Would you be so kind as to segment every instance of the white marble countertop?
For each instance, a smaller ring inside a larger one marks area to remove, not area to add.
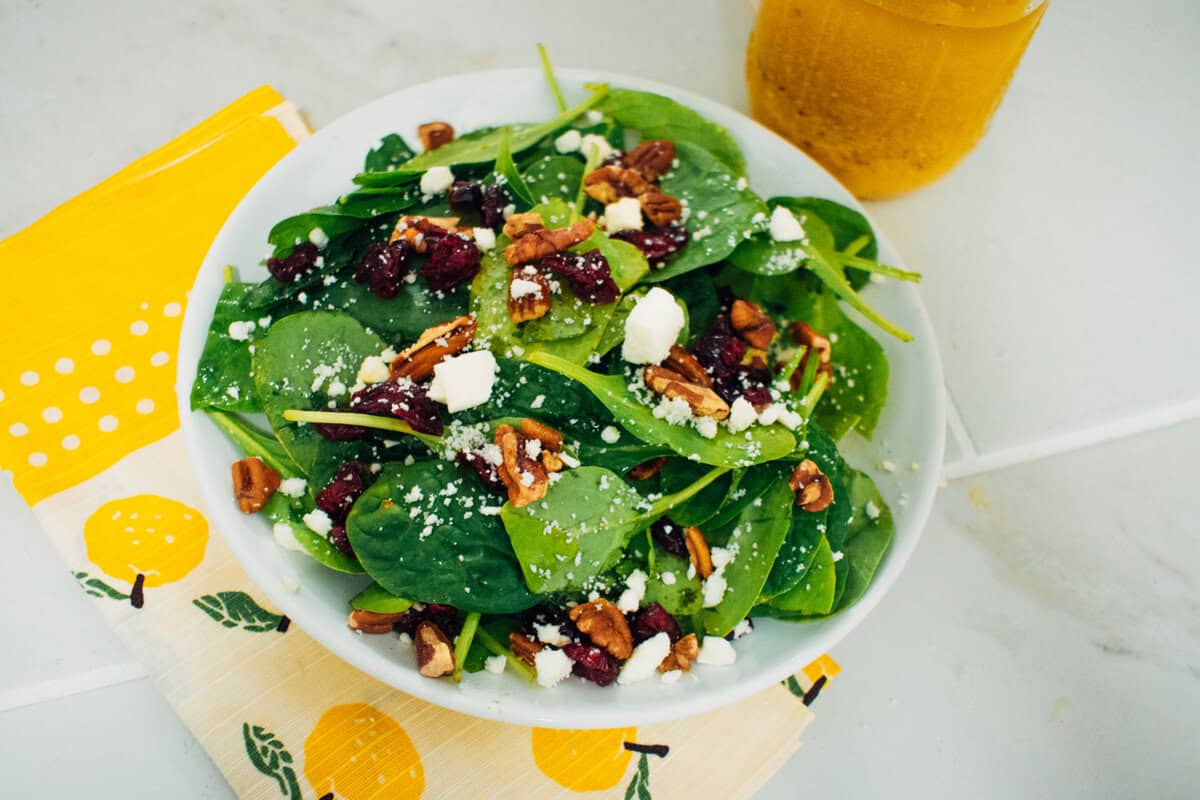
[[[762,798],[921,796],[928,797],[1196,797],[1200,763],[1195,727],[1200,712],[1200,533],[1192,508],[1200,434],[1200,330],[1194,311],[1200,276],[1189,240],[1198,210],[1200,107],[1200,5],[1190,1],[1054,0],[987,138],[956,172],[923,192],[871,207],[889,236],[926,279],[922,289],[940,339],[954,409],[945,488],[910,567],[879,609],[833,653],[845,670],[821,697],[803,748],[761,792]],[[450,14],[363,0],[85,4],[10,0],[0,4],[0,152],[5,152],[0,237],[7,236],[256,85],[270,82],[302,106],[317,127],[383,93],[447,73],[533,63],[535,41],[545,42],[560,64],[637,73],[745,107],[741,59],[750,22],[744,3],[731,0],[683,3],[618,0],[603,5],[463,2]],[[0,490],[0,518],[8,548],[0,569],[0,781],[13,797],[228,798],[228,785],[83,596],[7,482]]]

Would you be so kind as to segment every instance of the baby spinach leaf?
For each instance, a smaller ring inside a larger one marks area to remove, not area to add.
[[[767,602],[772,598],[786,593],[798,585],[813,562],[827,526],[828,511],[808,512],[793,504],[791,510],[792,521],[787,535],[760,594],[759,602]]]
[[[688,326],[690,333],[689,339],[704,333],[720,313],[720,301],[711,276],[705,272],[694,272],[667,281],[664,286],[676,299],[684,304],[687,310]]]
[[[239,303],[253,285],[245,283],[226,282],[217,302],[197,370],[190,397],[191,408],[213,407],[231,411],[254,412],[261,410],[252,375],[250,345],[265,332],[257,324],[258,316],[243,310]],[[248,339],[236,340],[230,335],[231,324],[248,321],[255,327],[247,332]]]
[[[400,135],[392,133],[384,136],[375,147],[369,151],[364,160],[364,172],[380,172],[399,167],[414,157],[415,153]]]
[[[774,460],[789,454],[795,448],[795,438],[781,426],[754,426],[747,432],[734,435],[721,426],[714,438],[708,440],[692,429],[673,425],[654,416],[653,411],[629,391],[622,375],[598,375],[583,367],[545,353],[531,353],[528,357],[533,363],[555,371],[583,385],[610,411],[621,426],[643,442],[669,448],[681,456],[714,466],[737,467]]]
[[[527,589],[507,535],[494,506],[497,499],[476,476],[443,461],[424,461],[408,466],[391,463],[355,505],[346,523],[349,539],[368,574],[387,592],[427,603],[447,603],[467,612],[512,613],[531,607],[538,601]]]
[[[759,501],[748,504],[737,517],[723,529],[706,531],[706,539],[733,552],[732,559],[726,566],[723,574],[727,584],[726,592],[716,606],[703,611],[700,619],[706,634],[723,636],[748,614],[758,599],[791,524],[790,508],[795,496],[787,482],[790,464],[760,464],[751,469],[750,473],[761,473],[769,487]]]
[[[685,502],[675,506],[670,513],[671,520],[681,526],[700,526],[713,517],[735,486],[742,471],[731,471],[721,476]],[[673,494],[700,479],[707,471],[706,466],[689,460],[675,457],[669,460],[653,480],[640,482],[637,488],[645,492],[651,488],[642,484],[654,482],[654,491],[659,494]]]
[[[487,403],[455,414],[453,418],[466,424],[485,422],[514,417],[531,417],[557,428],[568,434],[585,433],[594,429],[595,419],[604,419],[608,414],[591,396],[583,392],[565,391],[561,376],[556,372],[525,361],[518,361],[497,355],[498,370],[490,399]]]
[[[791,590],[772,599],[768,605],[773,609],[784,612],[784,617],[807,616],[821,616],[829,613],[833,607],[836,588],[835,566],[832,549],[827,539],[822,537],[818,544],[811,566]]]
[[[725,128],[711,121],[692,109],[664,96],[648,92],[623,89],[612,89],[597,108],[621,123],[624,127],[638,129],[643,139],[661,138],[671,140],[678,148],[681,143],[696,145],[710,152],[735,174],[740,175],[744,172],[744,161],[737,143]]]
[[[650,546],[646,536],[635,536],[627,548],[625,560],[644,570],[648,576],[643,606],[653,603],[659,603],[682,624],[689,618],[701,612],[703,600],[701,579],[694,573],[689,577],[690,562],[688,558],[673,555],[654,543],[652,559],[647,553]],[[633,570],[631,566],[623,577]]]
[[[401,613],[408,610],[413,604],[410,600],[394,595],[376,583],[371,583],[350,600],[351,609],[369,611],[379,613]]]
[[[666,266],[647,276],[647,282],[660,282],[720,261],[730,255],[740,244],[763,226],[768,210],[762,199],[745,187],[739,188],[737,175],[707,150],[688,142],[676,143],[679,165],[661,178],[661,190],[687,204],[690,213],[684,223],[691,237],[687,245],[667,262]]]
[[[524,183],[535,203],[545,204],[552,198],[569,197],[575,192],[583,177],[584,165],[578,158],[572,156],[556,155],[547,155],[531,162],[524,168],[523,175]]]
[[[389,186],[400,185],[436,166],[453,167],[462,164],[477,164],[494,162],[500,149],[501,130],[491,129],[472,135],[464,135],[434,150],[421,153],[392,171],[359,173],[354,179],[355,183],[366,186]],[[607,87],[601,87],[580,104],[543,123],[511,125],[511,152],[519,153],[534,145],[542,138],[564,127],[581,114],[601,101],[608,92]]]
[[[470,285],[470,306],[477,323],[476,342],[481,346],[489,348],[498,354],[513,355],[517,352],[513,347],[520,348],[520,331],[509,315],[508,300],[510,268],[503,255],[503,249],[512,242],[507,236],[499,235],[494,249],[482,255],[480,270]]]
[[[314,307],[326,306],[345,311],[367,327],[396,342],[413,341],[426,329],[467,313],[469,308],[469,287],[464,285],[442,292],[432,293],[422,281],[402,284],[399,292],[394,298],[382,299],[371,293],[368,287],[345,277],[330,285],[311,291]]]
[[[603,356],[619,345],[623,343],[625,336],[625,324],[636,303],[649,291],[645,289],[636,289],[624,295],[618,300],[611,316],[604,329],[595,349],[596,355]]]
[[[842,548],[845,557],[838,563],[847,563],[846,575],[841,583],[845,588],[835,605],[835,612],[852,606],[865,593],[890,545],[894,532],[894,523],[892,514],[871,478],[865,474],[848,468],[844,481],[854,512],[845,543]]]
[[[267,336],[257,347],[253,360],[256,387],[269,421],[284,448],[312,483],[323,487],[342,462],[352,459],[378,461],[377,445],[371,441],[335,442],[324,439],[309,425],[288,422],[282,415],[287,409],[326,410],[329,401],[345,397],[364,358],[382,352],[386,344],[349,315],[337,312],[301,312],[284,318],[273,324]]]
[[[513,161],[511,149],[511,129],[506,126],[501,128],[497,153],[494,170],[496,174],[502,178],[511,192],[525,209],[536,205],[537,201],[531,193],[527,184]]]
[[[370,217],[348,213],[336,206],[327,206],[286,218],[275,225],[268,234],[268,240],[274,248],[277,256],[291,252],[294,246],[304,241],[309,241],[315,231],[319,231],[331,240],[360,229],[368,223]]]

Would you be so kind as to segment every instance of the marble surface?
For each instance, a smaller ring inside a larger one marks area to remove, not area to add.
[[[1200,536],[1191,507],[1200,421],[1200,332],[1191,308],[1200,286],[1189,241],[1200,162],[1191,151],[1200,123],[1199,5],[1188,0],[1066,2],[1055,0],[983,145],[952,175],[922,192],[871,207],[887,233],[926,278],[923,290],[938,333],[955,408],[947,471],[949,477],[912,564],[885,602],[834,653],[845,669],[820,699],[803,748],[761,792],[761,797],[922,795],[928,797],[1193,797],[1200,772],[1194,725],[1200,713]],[[561,64],[639,73],[744,108],[740,61],[750,23],[743,2],[723,0],[683,4],[616,0],[597,15],[576,4],[462,3],[452,19],[404,3],[312,2],[83,4],[0,0],[0,151],[5,152],[0,236],[10,234],[257,84],[270,82],[299,103],[317,127],[379,94],[452,72],[532,63],[534,42],[544,41]],[[133,797],[224,798],[231,794],[222,777],[89,605],[6,482],[0,489],[0,524],[8,547],[0,565],[0,779],[14,797]]]

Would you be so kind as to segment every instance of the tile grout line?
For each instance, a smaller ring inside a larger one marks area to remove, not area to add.
[[[0,713],[114,686],[148,677],[145,667],[138,661],[129,661],[72,674],[64,677],[0,691]]]
[[[944,398],[946,406],[946,421],[950,431],[961,453],[960,461],[969,461],[978,457],[978,451],[973,439],[967,429],[961,413],[948,386],[944,386]]]
[[[1166,428],[1200,418],[1200,397],[1177,405],[1158,409],[1058,435],[1052,436],[1034,442],[960,459],[943,467],[943,475],[948,481],[1021,465],[1134,436]]]

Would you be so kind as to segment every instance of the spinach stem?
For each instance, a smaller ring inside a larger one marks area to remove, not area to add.
[[[780,380],[785,381],[790,381],[792,376],[802,361],[808,349],[806,345],[800,345],[796,350],[780,372]]]
[[[454,658],[454,669],[453,678],[456,683],[461,681],[462,673],[462,666],[466,659],[472,642],[476,635],[481,617],[481,612],[472,612],[467,615],[460,632],[455,641]]]
[[[722,475],[729,471],[729,467],[715,467],[688,486],[678,492],[663,497],[653,504],[648,511],[639,516],[643,519],[653,521],[664,515],[671,509],[689,499]]]
[[[901,280],[912,282],[919,282],[922,277],[920,273],[912,272],[879,263],[869,259],[860,258],[846,252],[838,253],[838,259],[843,265]]]
[[[829,378],[827,373],[822,373],[817,375],[811,390],[803,397],[800,404],[806,419],[810,418],[813,410],[821,398],[828,384]]]
[[[224,283],[228,284],[233,283],[236,279],[235,268],[231,265],[226,265],[224,269]]]
[[[853,241],[842,251],[843,255],[850,256],[857,256],[859,252],[869,244],[870,240],[869,236],[864,234]]]
[[[835,251],[827,252],[821,248],[809,246],[805,248],[808,259],[808,267],[824,284],[835,292],[841,299],[883,330],[901,340],[907,342],[912,341],[912,335],[888,320],[862,299],[848,282],[840,265],[833,262],[841,256]]]
[[[407,422],[398,419],[352,412],[326,411],[310,411],[295,409],[288,409],[283,412],[284,419],[294,422],[349,425],[393,432],[414,436],[432,448],[440,447],[441,437],[415,431]]]
[[[808,360],[805,364],[804,369],[798,390],[798,393],[803,396],[807,394],[813,386],[819,364],[819,358],[814,358]]]
[[[598,149],[594,147],[587,152],[586,161],[579,188],[572,208],[575,218],[582,217],[584,206],[586,202],[585,185],[584,180],[588,174],[597,168],[599,164],[599,156]]]
[[[567,105],[562,92],[555,75],[546,49],[543,44],[538,43],[537,48],[544,75],[548,85],[555,99],[557,105],[560,112],[567,110]]]
[[[535,673],[526,663],[512,653],[510,649],[506,648],[489,633],[485,628],[479,627],[476,632],[476,636],[488,651],[496,655],[503,655],[513,671],[530,682],[535,681]]]
[[[648,548],[647,555],[647,565],[652,576],[657,574],[655,566],[655,546],[651,527],[646,527],[646,536]]]

